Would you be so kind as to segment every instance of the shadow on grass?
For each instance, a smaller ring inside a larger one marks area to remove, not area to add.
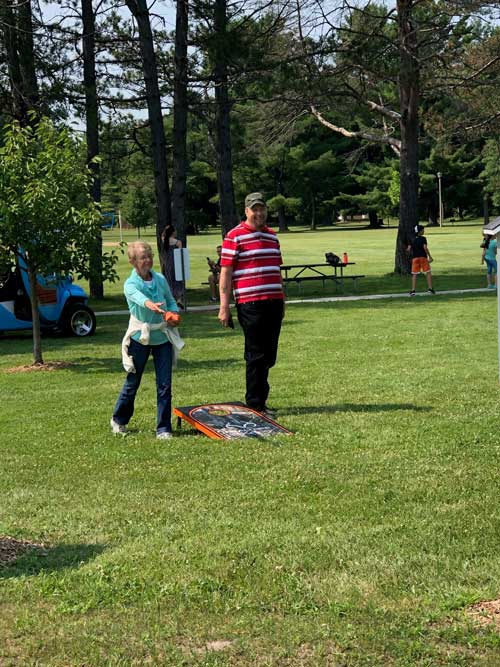
[[[0,580],[24,576],[30,576],[57,571],[69,568],[76,568],[100,555],[107,547],[96,544],[62,544],[54,547],[43,547],[35,545],[23,550],[14,561],[0,566]]]
[[[396,411],[403,410],[419,412],[430,412],[433,407],[425,406],[419,406],[409,403],[357,404],[346,403],[337,405],[325,406],[293,406],[283,409],[279,409],[279,416],[288,415],[332,414],[339,412],[364,412],[368,413]]]
[[[109,358],[104,357],[100,358],[81,357],[73,360],[71,365],[64,369],[71,372],[84,374],[91,373],[107,373],[125,375],[121,359],[117,357]],[[243,357],[239,358],[233,358],[227,357],[214,359],[196,360],[190,360],[181,356],[178,361],[178,370],[191,370],[202,369],[209,370],[213,369],[220,370],[228,366],[243,364]],[[145,373],[154,372],[152,354],[147,363]]]

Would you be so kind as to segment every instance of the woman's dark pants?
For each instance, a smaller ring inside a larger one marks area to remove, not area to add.
[[[172,346],[169,341],[159,345],[143,345],[132,339],[129,346],[129,355],[133,358],[136,373],[128,373],[124,384],[115,406],[113,414],[114,421],[121,425],[127,425],[133,415],[135,398],[150,352],[152,352],[155,369],[157,393],[157,425],[156,430],[157,434],[171,430],[171,387],[172,365]]]

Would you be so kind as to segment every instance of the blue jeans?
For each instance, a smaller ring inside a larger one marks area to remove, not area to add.
[[[171,431],[171,387],[172,365],[172,346],[169,341],[159,345],[143,345],[132,339],[129,346],[129,355],[133,358],[136,373],[128,373],[113,412],[113,420],[120,425],[127,425],[132,417],[134,410],[134,402],[150,352],[152,352],[155,369],[157,392],[157,423],[156,430],[157,434]]]
[[[497,260],[493,260],[486,258],[485,259],[487,266],[487,272],[489,275],[498,273],[497,272]]]

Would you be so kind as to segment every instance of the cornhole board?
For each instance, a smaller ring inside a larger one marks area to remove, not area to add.
[[[211,404],[181,407],[176,407],[172,410],[178,418],[178,428],[184,420],[212,439],[228,440],[245,437],[262,438],[283,434],[291,435],[292,433],[268,417],[246,406],[240,402],[227,402],[229,403]]]

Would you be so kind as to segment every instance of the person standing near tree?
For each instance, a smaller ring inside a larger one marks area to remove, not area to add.
[[[421,273],[425,273],[429,293],[435,294],[432,284],[432,277],[430,265],[433,260],[427,245],[427,241],[423,234],[425,229],[423,225],[416,225],[415,230],[416,235],[407,248],[407,252],[412,252],[412,265],[411,269],[412,275],[412,284],[410,296],[415,296],[416,284],[417,276]]]
[[[177,234],[173,225],[169,224],[164,229],[161,236],[164,251],[167,257],[165,268],[165,276],[169,285],[173,295],[179,308],[183,309],[184,307],[182,300],[183,292],[183,285],[182,281],[177,281],[175,277],[174,260],[174,249],[182,249],[182,242],[177,238]]]
[[[217,297],[218,287],[220,275],[221,265],[221,260],[222,246],[220,245],[216,248],[218,259],[214,261],[207,256],[207,261],[209,266],[210,272],[208,277],[208,281],[210,289],[210,299],[214,302],[218,300]]]
[[[497,285],[497,242],[495,238],[490,236],[485,236],[481,245],[482,250],[482,255],[481,264],[487,263],[487,287],[490,289],[495,289]]]
[[[231,288],[233,288],[239,322],[244,332],[246,371],[246,393],[245,398],[247,406],[268,416],[274,416],[275,411],[266,404],[270,389],[268,381],[269,370],[275,365],[284,310],[284,294],[280,268],[282,260],[279,242],[275,232],[267,226],[267,206],[261,192],[248,194],[245,200],[246,220],[228,232],[223,242],[221,260],[221,273],[219,283],[220,301],[219,320],[224,327],[232,326],[230,307]]]

